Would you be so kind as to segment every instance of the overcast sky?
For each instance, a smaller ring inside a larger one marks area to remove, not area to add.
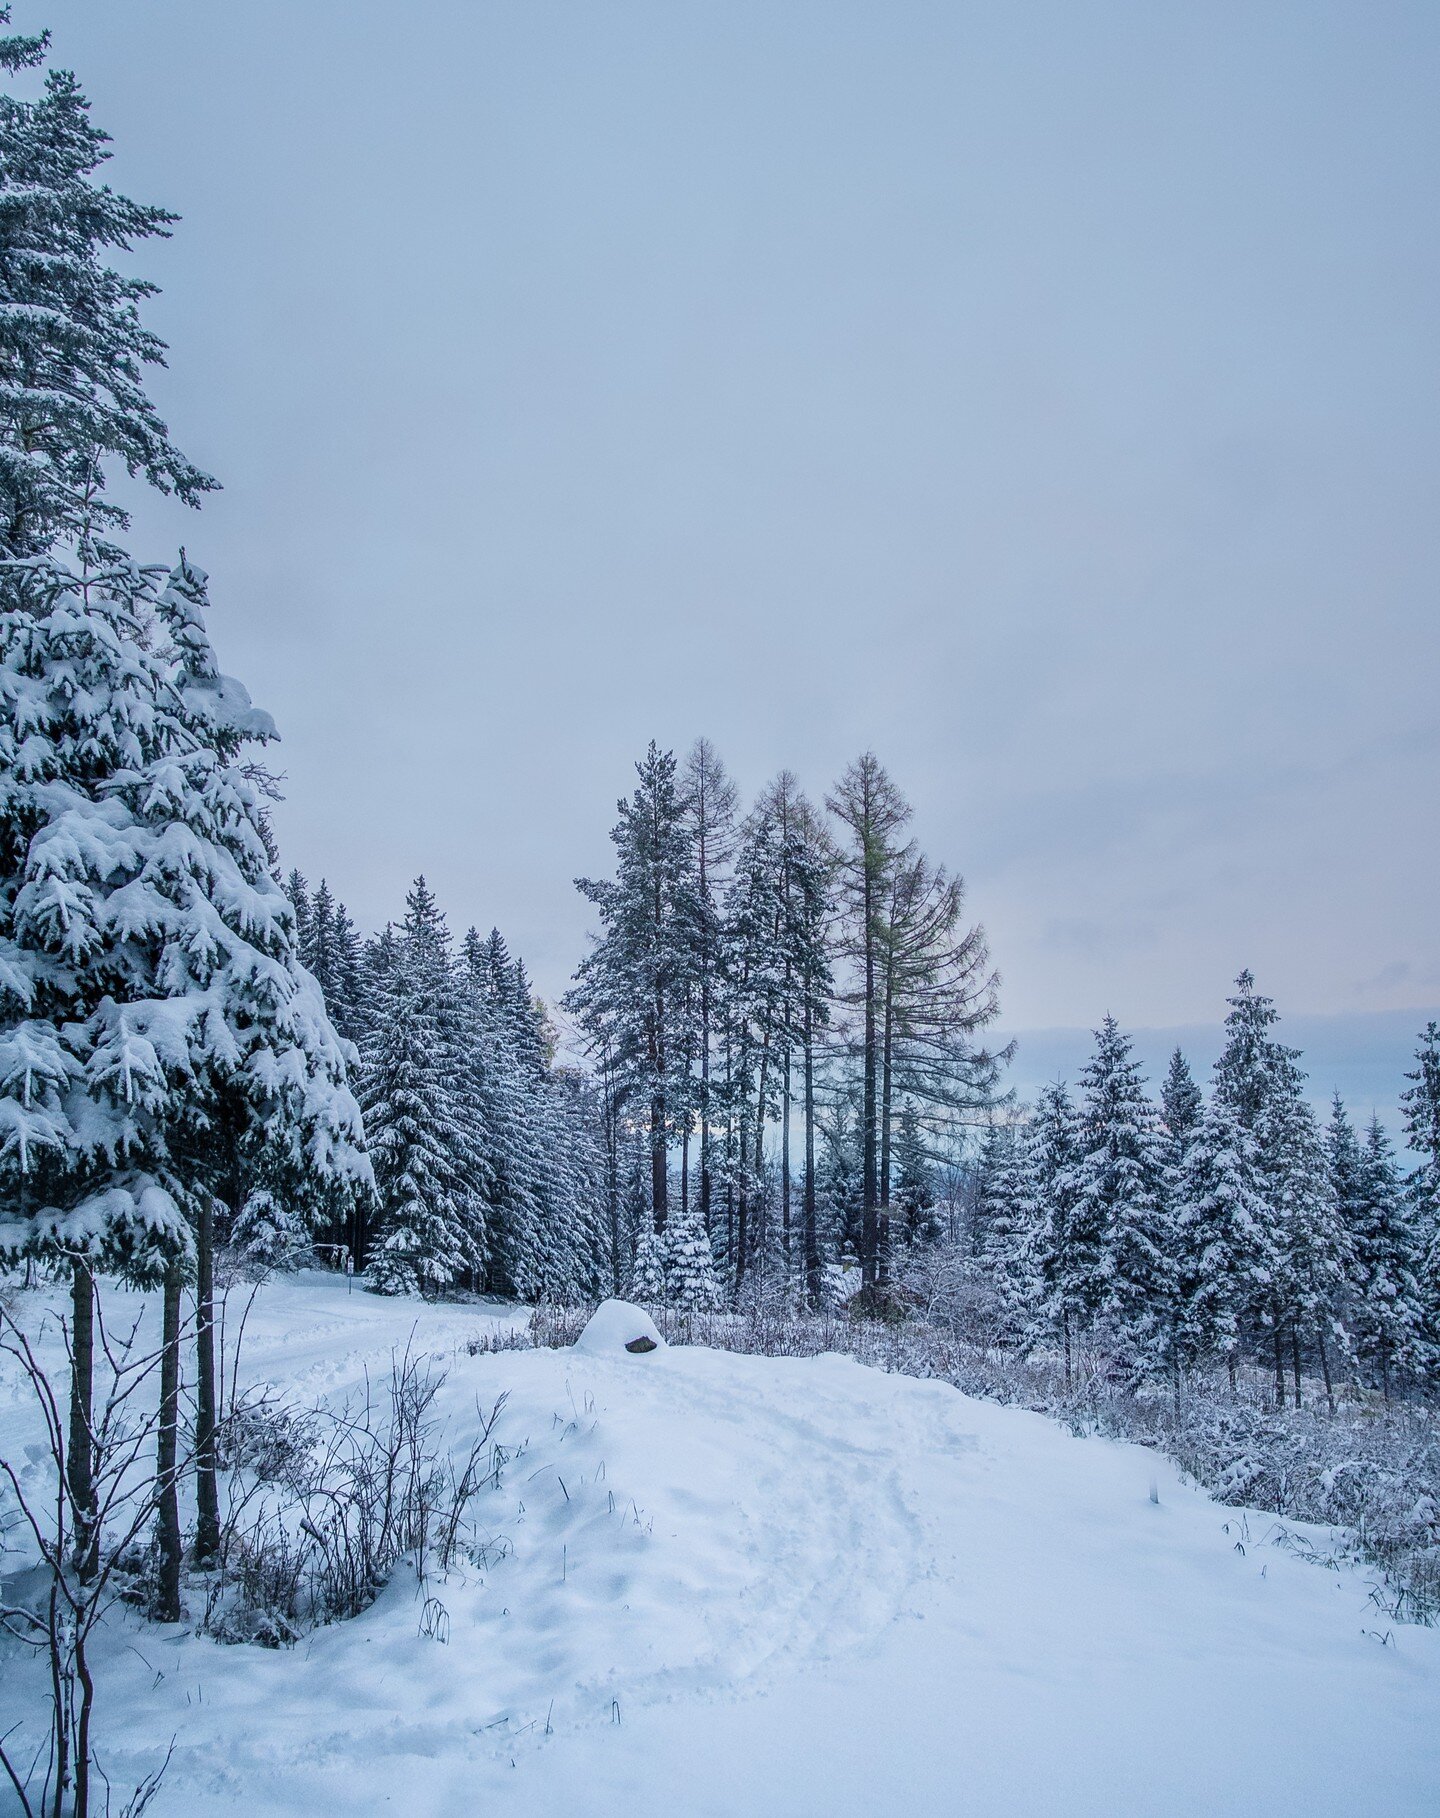
[[[1008,1027],[1213,1023],[1242,964],[1291,1012],[1347,1018],[1440,1006],[1436,857],[1440,12],[1433,0],[1039,3],[449,0],[247,0],[16,0],[16,25],[48,24],[117,142],[111,180],[186,217],[173,242],[145,254],[164,291],[149,313],[173,352],[156,389],[179,444],[226,484],[201,515],[147,506],[138,525],[147,554],[184,541],[212,576],[221,657],[280,722],[289,799],[277,819],[286,862],[327,877],[365,925],[384,921],[423,868],[457,922],[499,923],[553,995],[582,951],[588,916],[571,877],[607,868],[613,808],[645,743],[712,738],[748,792],[786,765],[819,795],[853,754],[872,746],[914,801],[922,844],[963,873],[1004,975]]]

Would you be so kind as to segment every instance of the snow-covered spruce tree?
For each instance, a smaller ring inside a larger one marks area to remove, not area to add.
[[[1415,1069],[1405,1075],[1411,1083],[1401,1094],[1401,1107],[1407,1146],[1419,1156],[1419,1164],[1410,1175],[1408,1183],[1421,1259],[1421,1283],[1426,1302],[1428,1340],[1433,1356],[1440,1356],[1440,1025],[1431,1020],[1418,1041]]]
[[[477,1106],[471,1088],[466,1010],[443,916],[422,876],[407,895],[407,915],[384,960],[372,967],[379,998],[373,1007],[361,1076],[361,1095],[375,1176],[377,1204],[375,1228],[366,1259],[366,1281],[379,1292],[435,1294],[467,1275],[477,1278],[485,1266],[487,1169]]]
[[[1188,1062],[1181,1049],[1176,1047],[1171,1058],[1161,1093],[1161,1116],[1170,1145],[1169,1162],[1172,1167],[1181,1164],[1189,1141],[1199,1128],[1204,1107],[1203,1095],[1195,1081]]]
[[[1024,1120],[989,1126],[984,1153],[985,1174],[981,1193],[983,1208],[981,1260],[1005,1338],[1021,1348],[1029,1347],[1037,1336],[1037,1312],[1043,1295],[1035,1243],[1037,1211],[1031,1128]]]
[[[291,875],[289,890],[299,913],[303,904],[299,949],[304,963],[320,985],[332,1022],[347,1040],[356,1041],[361,1027],[361,977],[360,944],[355,926],[343,904],[336,899],[323,878],[312,897],[307,894],[303,878],[296,872]],[[297,881],[302,895],[296,897]]]
[[[593,1049],[607,1051],[612,1073],[629,1100],[646,1111],[650,1144],[650,1200],[655,1230],[663,1230],[668,1212],[668,1153],[672,1139],[687,1127],[693,1111],[691,1057],[696,1053],[695,1022],[699,1005],[698,958],[701,922],[693,847],[687,827],[687,803],[674,756],[652,744],[637,769],[638,785],[629,800],[618,803],[619,819],[611,835],[618,856],[614,880],[577,879],[577,886],[598,910],[603,929],[564,1002],[577,1018]]]
[[[142,642],[155,580],[127,566],[82,582],[58,564],[37,559],[0,564],[0,1065],[0,1251],[41,1256],[71,1272],[73,1361],[68,1466],[78,1565],[87,1571],[93,1541],[90,1424],[95,1273],[122,1267],[138,1278],[158,1276],[166,1253],[187,1254],[189,1197],[171,1165],[166,1125],[174,1101],[170,1043],[152,1041],[150,1007],[160,994],[150,940],[129,938],[109,899],[131,883],[142,843],[126,803],[109,799],[117,779],[157,764],[185,742],[166,661]]]
[[[710,1243],[697,1205],[672,1217],[664,1236],[664,1297],[666,1304],[680,1311],[710,1311],[721,1305],[721,1295],[715,1273]]]
[[[1028,1340],[1058,1340],[1063,1352],[1067,1388],[1072,1381],[1076,1340],[1091,1326],[1105,1299],[1105,1228],[1096,1199],[1082,1196],[1079,1167],[1082,1151],[1080,1124],[1065,1083],[1055,1082],[1040,1093],[1030,1127],[1025,1184],[1030,1271],[1036,1287]]]
[[[900,1233],[906,1245],[935,1241],[940,1234],[933,1162],[920,1124],[919,1113],[913,1101],[907,1098],[901,1107],[895,1146],[895,1182],[892,1198]]]
[[[63,542],[78,546],[92,560],[111,567],[121,554],[103,539],[128,523],[125,511],[104,496],[106,460],[113,458],[157,488],[193,504],[216,483],[176,451],[144,387],[144,368],[163,363],[164,343],[141,322],[138,305],[155,292],[154,284],[113,270],[105,256],[167,232],[176,218],[162,209],[136,204],[94,180],[107,156],[108,136],[90,121],[88,104],[72,73],[51,69],[38,99],[0,96],[0,553],[13,558],[35,557]],[[0,36],[0,67],[13,74],[42,63],[49,37]],[[0,9],[0,25],[10,23],[9,6]]]
[[[1173,1293],[1168,1217],[1163,1197],[1165,1146],[1156,1110],[1148,1099],[1129,1042],[1108,1014],[1096,1035],[1096,1052],[1081,1076],[1084,1095],[1074,1217],[1078,1229],[1101,1230],[1103,1297],[1099,1312],[1112,1329],[1130,1369],[1138,1373],[1157,1369],[1163,1361],[1164,1335]]]
[[[162,768],[120,786],[138,819],[156,826],[161,836],[156,856],[127,895],[126,913],[138,928],[142,901],[150,913],[152,939],[167,942],[158,980],[168,999],[188,1005],[193,1019],[191,1084],[177,1108],[170,1146],[196,1197],[195,1236],[197,1388],[196,1461],[199,1513],[196,1552],[206,1558],[219,1546],[213,1287],[215,1206],[234,1224],[255,1192],[268,1192],[292,1226],[310,1230],[369,1188],[370,1172],[345,1063],[353,1057],[329,1021],[322,992],[301,964],[290,902],[272,875],[265,795],[244,755],[248,746],[276,737],[270,717],[255,710],[242,686],[219,672],[206,626],[206,577],[182,558],[156,603],[156,625],[168,639],[186,730],[195,748],[171,753]]]
[[[1391,1141],[1377,1116],[1369,1124],[1360,1158],[1358,1201],[1351,1233],[1352,1327],[1358,1355],[1374,1366],[1387,1400],[1396,1374],[1423,1369],[1426,1360],[1425,1305],[1419,1278],[1420,1249]]]
[[[181,1274],[204,1249],[212,1205],[262,1162],[283,1180],[362,1183],[368,1173],[341,1052],[316,989],[293,955],[294,910],[269,874],[261,798],[238,760],[245,742],[274,734],[240,687],[217,673],[203,622],[203,577],[182,562],[161,593],[157,575],[125,567],[81,580],[43,560],[0,565],[0,865],[0,948],[6,992],[0,1068],[8,1204],[0,1244],[63,1261],[74,1278],[75,1401],[71,1451],[76,1509],[85,1508],[93,1274],[107,1268],[167,1284],[167,1328],[175,1330]],[[206,1470],[206,1398],[202,1381],[198,1457]]]
[[[1255,1309],[1255,1336],[1268,1345],[1273,1359],[1277,1406],[1286,1401],[1285,1366],[1287,1347],[1298,1397],[1304,1342],[1312,1339],[1322,1351],[1325,1334],[1334,1330],[1343,1300],[1345,1276],[1345,1235],[1338,1216],[1323,1138],[1305,1096],[1298,1051],[1280,1042],[1273,1033],[1278,1019],[1272,1000],[1257,992],[1248,969],[1239,976],[1226,1019],[1226,1041],[1215,1070],[1215,1094],[1227,1103],[1256,1142],[1259,1190],[1264,1202],[1266,1227],[1275,1260],[1270,1280]],[[1322,1367],[1328,1372],[1328,1357],[1321,1354]]]
[[[639,1230],[627,1291],[630,1300],[645,1305],[656,1306],[666,1304],[668,1290],[666,1271],[666,1233],[655,1230],[648,1219]]]
[[[229,1231],[229,1251],[244,1272],[260,1276],[273,1272],[293,1270],[306,1253],[305,1240],[307,1235],[304,1225],[270,1189],[258,1186],[248,1194]]]
[[[477,1014],[476,1082],[484,1113],[486,1151],[491,1171],[491,1285],[525,1299],[570,1302],[586,1297],[599,1286],[598,1267],[606,1245],[600,1210],[601,1172],[594,1103],[576,1082],[551,1070],[553,1039],[543,1011],[531,991],[523,962],[512,958],[498,930],[483,941],[473,929],[466,936],[464,957]]]
[[[1189,1370],[1213,1357],[1225,1360],[1233,1388],[1239,1343],[1247,1320],[1267,1288],[1277,1264],[1268,1228],[1267,1204],[1260,1190],[1256,1142],[1226,1098],[1218,1097],[1205,1107],[1172,1170],[1169,1191],[1173,1228],[1175,1284],[1166,1344],[1176,1372]]]

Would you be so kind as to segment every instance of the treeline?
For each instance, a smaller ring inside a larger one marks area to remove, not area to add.
[[[651,745],[614,829],[616,876],[578,886],[596,906],[602,930],[563,1004],[588,1070],[553,1066],[556,1032],[498,933],[469,931],[457,947],[423,878],[411,890],[403,922],[365,940],[328,888],[291,875],[301,954],[349,1042],[376,1189],[318,1235],[346,1247],[378,1290],[436,1292],[460,1285],[531,1299],[578,1300],[604,1289],[677,1306],[716,1307],[762,1282],[815,1305],[832,1291],[840,1256],[854,1256],[870,1299],[883,1294],[897,1247],[935,1230],[931,1164],[996,1097],[1000,1059],[975,1039],[996,1014],[996,983],[981,930],[963,922],[963,886],[907,837],[911,808],[873,755],[858,759],[818,810],[784,772],[745,811],[715,749],[701,740],[683,762]],[[263,1192],[237,1234],[255,1254],[278,1256],[308,1243],[307,1207],[287,1233],[282,1210]]]
[[[1156,1104],[1147,1095],[1127,1038],[1106,1018],[1075,1101],[1063,1083],[1046,1088],[1030,1111],[992,1125],[981,1153],[966,1236],[1005,1343],[1063,1353],[1067,1383],[1083,1352],[1134,1377],[1165,1376],[1179,1386],[1193,1373],[1262,1360],[1273,1373],[1276,1405],[1301,1405],[1305,1373],[1317,1374],[1331,1400],[1337,1370],[1356,1376],[1384,1392],[1440,1381],[1440,1026],[1427,1026],[1402,1101],[1406,1135],[1419,1164],[1406,1176],[1378,1118],[1359,1136],[1338,1097],[1324,1127],[1305,1096],[1299,1053],[1278,1039],[1274,1004],[1242,973],[1229,1004],[1224,1045],[1207,1098],[1177,1049]]]
[[[378,1292],[434,1294],[461,1287],[532,1300],[580,1300],[610,1281],[601,1204],[600,1118],[592,1086],[578,1071],[553,1068],[554,1034],[519,958],[512,958],[501,933],[469,930],[457,946],[423,876],[409,890],[403,921],[366,940],[324,882],[312,893],[298,870],[288,880],[302,959],[321,987],[334,1025],[351,1045],[351,1078],[361,1106],[375,1189],[315,1226],[313,1208],[283,1203],[262,1189],[246,1207],[234,1235],[237,1249],[261,1262],[282,1263],[308,1253],[312,1240],[344,1249]]]
[[[952,1146],[959,1130],[994,1102],[1002,1059],[979,1039],[999,1010],[983,929],[965,922],[963,882],[924,854],[909,832],[913,809],[872,753],[857,758],[818,807],[787,771],[763,789],[747,813],[714,747],[701,739],[683,761],[651,744],[613,829],[614,877],[578,882],[600,917],[600,932],[565,1000],[599,1088],[612,1264],[637,1297],[697,1307],[737,1298],[760,1279],[818,1305],[841,1249],[853,1250],[862,1273],[861,1306],[883,1302],[896,1251],[925,1218],[926,1157]]]

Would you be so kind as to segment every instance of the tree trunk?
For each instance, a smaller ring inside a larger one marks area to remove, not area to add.
[[[1284,1409],[1287,1402],[1283,1345],[1281,1328],[1277,1322],[1273,1332],[1275,1395],[1277,1409]]]
[[[668,1155],[665,1128],[665,1102],[663,1094],[658,1094],[651,1099],[650,1114],[652,1212],[654,1229],[657,1233],[665,1231],[667,1219],[668,1181],[667,1175]]]
[[[92,1717],[94,1700],[94,1683],[88,1660],[87,1637],[84,1627],[77,1627],[74,1642],[74,1661],[79,1690],[75,1745],[73,1818],[88,1818],[89,1813]]]
[[[94,1278],[88,1260],[77,1256],[72,1263],[72,1357],[67,1484],[73,1527],[72,1561],[81,1582],[89,1582],[97,1572],[99,1539],[94,1476],[93,1401],[94,1331]]]
[[[214,1297],[214,1233],[213,1200],[203,1191],[197,1223],[195,1464],[196,1468],[197,1520],[194,1553],[197,1565],[208,1566],[219,1552],[220,1538],[217,1472],[217,1429]]]
[[[808,1303],[813,1310],[818,1310],[821,1302],[821,1263],[818,1235],[815,1154],[815,1115],[813,1007],[807,1003],[805,1017],[804,1060],[804,1192],[803,1196],[804,1254]]]
[[[1294,1405],[1297,1410],[1302,1406],[1301,1361],[1301,1352],[1298,1325],[1292,1326],[1291,1337],[1292,1371]]]
[[[753,1155],[753,1174],[756,1196],[756,1227],[760,1226],[759,1215],[764,1205],[764,1158],[765,1094],[768,1078],[770,1055],[770,1035],[768,1029],[761,1046],[761,1057],[757,1083],[757,1095]],[[751,1244],[753,1250],[764,1233],[762,1228],[752,1231]]]
[[[877,1281],[888,1282],[890,1270],[890,1220],[892,1153],[893,1052],[893,958],[886,958],[881,1048],[880,1135]]]
[[[782,1243],[787,1279],[789,1275],[792,1250],[791,1207],[791,1141],[790,1124],[792,1089],[792,1058],[787,1035],[782,1080],[781,1136],[781,1209]]]
[[[178,1447],[181,1273],[178,1259],[168,1263],[164,1281],[159,1420],[157,1435],[157,1621],[177,1622],[181,1619],[180,1586],[182,1541],[178,1502]]]
[[[1332,1381],[1323,1327],[1317,1331],[1317,1346],[1325,1389],[1328,1410],[1332,1415],[1336,1412]]]
[[[862,1294],[868,1292],[873,1299],[878,1280],[877,1032],[876,1021],[875,883],[868,854],[864,860],[863,917],[863,961],[864,973],[862,1119]]]

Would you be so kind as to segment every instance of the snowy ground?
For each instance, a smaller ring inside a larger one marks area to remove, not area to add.
[[[1433,1814],[1440,1806],[1440,1632],[1388,1625],[1367,1602],[1364,1577],[1309,1565],[1264,1541],[1273,1520],[1219,1508],[1142,1448],[1070,1437],[1045,1419],[831,1357],[787,1361],[675,1348],[643,1356],[529,1352],[469,1357],[463,1341],[503,1315],[347,1296],[338,1278],[313,1275],[267,1287],[249,1321],[244,1374],[309,1401],[381,1374],[413,1326],[451,1372],[442,1399],[458,1444],[481,1406],[509,1391],[501,1437],[529,1444],[491,1496],[487,1518],[511,1550],[490,1572],[428,1585],[449,1611],[449,1643],[420,1637],[421,1589],[403,1572],[369,1613],[279,1654],[121,1622],[104,1647],[100,1747],[113,1781],[133,1783],[174,1733],[176,1754],[153,1814],[526,1814],[831,1818],[961,1812],[995,1818],[1164,1813],[1167,1818]],[[24,1443],[22,1407],[0,1381],[0,1448]],[[26,1694],[26,1676],[7,1656],[0,1685],[0,1729]]]

